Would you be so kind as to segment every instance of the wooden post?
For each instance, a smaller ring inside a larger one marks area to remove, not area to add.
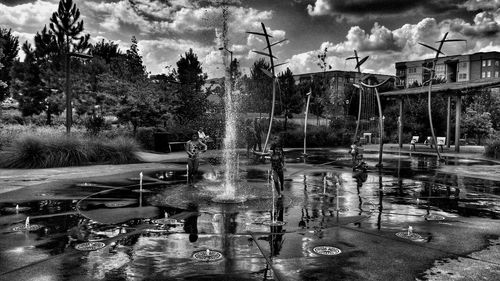
[[[459,144],[460,138],[460,124],[462,105],[462,99],[460,95],[457,95],[456,98],[456,105],[455,109],[456,113],[455,127],[455,150],[456,152],[460,152],[460,142]]]
[[[448,96],[447,99],[447,125],[446,140],[446,144],[447,148],[450,148],[451,138],[451,96]]]
[[[403,139],[402,135],[403,131],[403,99],[402,96],[399,100],[399,115],[398,130],[399,144],[399,148],[403,148]]]

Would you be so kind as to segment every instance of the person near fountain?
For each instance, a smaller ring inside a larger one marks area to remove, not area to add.
[[[256,145],[256,134],[254,126],[252,126],[251,121],[252,120],[247,120],[246,132],[247,150],[247,158],[250,158],[250,150],[255,151]]]
[[[284,189],[284,176],[283,172],[285,168],[285,161],[283,149],[277,140],[272,146],[271,144],[271,149],[272,153],[270,155],[271,169],[273,174],[274,180],[274,184],[280,199],[282,196],[282,192]],[[266,154],[269,155],[269,153]]]
[[[257,118],[255,118],[254,121],[255,139],[255,144],[253,148],[255,150],[256,150],[258,145],[259,151],[262,151],[262,142],[261,138],[262,132],[262,128],[260,122],[261,121]]]
[[[207,145],[201,141],[197,132],[192,134],[192,139],[188,141],[185,146],[186,153],[188,154],[188,182],[191,186],[194,180],[194,176],[198,173],[199,161],[199,154],[207,151]]]

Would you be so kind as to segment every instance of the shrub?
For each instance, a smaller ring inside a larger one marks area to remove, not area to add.
[[[136,139],[143,148],[149,150],[154,150],[154,138],[155,128],[153,127],[139,127],[136,134]]]
[[[107,127],[109,127],[104,117],[102,116],[90,116],[84,120],[84,125],[87,131],[90,135],[95,136],[99,135],[99,133]]]
[[[500,135],[499,137],[498,134],[496,136],[491,138],[486,142],[485,149],[485,155],[489,157],[492,157],[496,159],[500,158]]]
[[[112,140],[91,138],[84,138],[72,136],[68,137],[64,135],[52,136],[27,136],[25,135],[20,137],[15,141],[6,146],[4,150],[0,152],[0,167],[7,168],[44,168],[57,167],[76,166],[92,164],[101,164],[105,163],[120,164],[131,163],[139,161],[136,154],[139,150],[137,143],[131,138],[123,137],[118,137]]]

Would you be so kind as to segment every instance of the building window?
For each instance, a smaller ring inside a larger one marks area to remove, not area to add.
[[[482,66],[485,67],[486,65],[486,60],[483,60],[482,62]]]
[[[499,66],[500,65],[500,61],[498,60],[495,61],[495,66]]]
[[[467,74],[465,73],[461,73],[460,75],[459,73],[459,78],[460,80],[464,80],[467,79]]]
[[[488,60],[488,66],[491,66],[492,61],[490,60]]]
[[[491,78],[491,71],[488,71],[487,74],[487,78]]]
[[[467,62],[462,62],[461,65],[462,68],[467,68]]]
[[[495,71],[495,78],[499,78],[499,71]]]
[[[436,71],[439,72],[444,72],[445,68],[445,66],[443,65],[437,65],[436,67]]]
[[[483,71],[481,75],[481,78],[485,78],[486,76],[486,72]]]
[[[349,83],[354,83],[354,78],[349,78]]]

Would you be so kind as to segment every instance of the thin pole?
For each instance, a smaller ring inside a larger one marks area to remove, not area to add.
[[[383,138],[384,130],[383,126],[384,126],[382,107],[381,109],[381,103],[379,95],[378,90],[377,88],[374,88],[376,96],[378,106],[379,116],[379,132],[380,136],[379,155],[379,161],[377,166],[380,167],[382,167],[383,144]]]
[[[306,150],[307,132],[308,119],[308,115],[310,100],[312,93],[312,89],[311,87],[309,94],[308,92],[306,106],[305,116],[304,131],[304,150],[303,154],[304,156],[307,155]]]
[[[448,96],[447,99],[447,127],[446,140],[446,144],[447,148],[450,148],[451,138],[451,96]]]
[[[460,138],[460,124],[462,103],[462,99],[460,95],[457,95],[456,98],[456,104],[455,109],[456,113],[455,128],[455,150],[456,152],[460,152],[460,142],[459,144]]]
[[[265,144],[263,150],[263,152],[265,152],[267,147],[268,142],[270,137],[272,126],[274,115],[275,105],[276,95],[275,74],[273,56],[271,47],[269,39],[269,36],[267,35],[267,31],[265,27],[264,23],[261,23],[262,29],[263,27],[263,32],[265,35],[267,45],[270,59],[272,75],[272,103],[271,114],[269,124],[268,132],[266,138]]]
[[[274,183],[275,185],[274,178],[274,174],[271,170],[271,184],[270,184],[272,191],[272,207],[271,220],[274,224],[275,220],[274,216],[275,208],[275,195],[274,188],[275,190]]]

